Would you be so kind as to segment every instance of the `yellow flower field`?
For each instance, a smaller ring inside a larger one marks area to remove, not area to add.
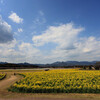
[[[100,93],[100,71],[92,70],[86,70],[70,69],[63,69],[59,70],[61,69],[58,70],[54,70],[38,72],[23,73],[22,75],[24,75],[24,78],[17,82],[12,86],[11,87],[9,90],[18,92],[35,93]]]

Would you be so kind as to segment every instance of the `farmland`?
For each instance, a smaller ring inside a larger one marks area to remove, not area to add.
[[[11,91],[17,92],[34,93],[100,93],[100,71],[88,70],[69,69],[59,69],[57,70],[44,71],[38,72],[33,72],[35,73],[31,72],[22,73],[20,74],[24,76],[24,78],[17,82],[8,89]]]

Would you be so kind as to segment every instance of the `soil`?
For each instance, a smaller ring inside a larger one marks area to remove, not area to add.
[[[35,98],[35,97],[32,97],[32,98],[17,98],[17,99],[0,99],[0,100],[88,100],[88,99],[76,99],[74,98],[74,99],[71,98],[63,98],[63,99],[62,98]],[[90,100],[90,99],[89,100]]]
[[[1,82],[0,80],[0,91],[2,88],[2,90],[7,88],[7,86],[8,88],[10,84],[17,79],[17,77],[13,75],[10,77],[10,78],[2,80]]]

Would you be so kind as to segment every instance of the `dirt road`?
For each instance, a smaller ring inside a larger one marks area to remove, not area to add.
[[[33,97],[35,98],[21,98],[13,99],[15,98],[11,99],[0,99],[1,100],[90,100],[90,99],[77,99],[73,98],[75,99],[69,98],[39,98]],[[92,98],[91,100],[94,100]]]
[[[10,77],[10,78],[2,80],[1,82],[0,80],[0,90],[3,89],[1,90],[5,89],[11,85],[18,77],[17,77],[13,75],[11,76]]]
[[[37,95],[29,96],[31,95],[27,96],[23,96],[26,94],[24,94],[19,97],[16,97],[12,98],[14,97],[6,98],[1,98],[0,100],[100,100],[100,98],[96,98],[92,97],[94,98],[90,97],[90,99],[88,95],[88,97],[82,97],[72,96],[71,98],[71,95],[69,96],[68,97],[66,93],[66,97],[64,94],[64,96],[60,94],[58,95],[53,95],[47,96],[49,95],[45,96],[47,95],[43,96],[40,95],[42,94],[40,94],[36,96]]]

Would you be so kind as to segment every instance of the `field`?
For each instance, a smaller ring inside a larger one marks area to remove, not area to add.
[[[4,79],[6,75],[4,74],[0,74],[0,80]]]
[[[58,69],[60,70],[55,70],[45,71],[39,72],[21,73],[24,77],[24,78],[17,82],[12,86],[11,87],[9,90],[11,91],[18,92],[35,93],[100,93],[100,71],[89,70],[85,71],[87,70],[70,69],[61,69],[63,70]]]
[[[92,78],[93,80],[92,76],[93,77],[98,80],[95,81],[99,84],[98,82],[100,81],[99,79],[99,75],[100,71],[92,70],[85,70],[71,69],[73,70],[69,69],[51,69],[48,71],[43,71],[46,69],[25,69],[25,70],[23,69],[19,70],[21,69],[12,70],[14,69],[11,69],[7,70],[0,70],[0,73],[5,73],[7,74],[5,78],[1,81],[0,82],[0,100],[62,100],[60,99],[65,100],[100,100],[100,93],[75,93],[77,92],[73,93],[62,93],[64,92],[58,93],[54,92],[48,93],[28,93],[26,92],[31,92],[33,91],[28,91],[27,87],[25,93],[18,93],[21,92],[25,92],[21,90],[19,91],[18,91],[19,89],[16,90],[16,91],[14,89],[14,87],[13,88],[9,88],[15,84],[26,84],[22,82],[29,76],[29,79],[30,83],[35,83],[37,79],[37,83],[40,81],[42,82],[44,80],[40,78],[35,79],[36,77],[36,76],[43,77],[45,82],[49,83],[48,82],[48,80],[50,80],[49,76],[50,77],[52,78],[50,79],[54,79],[50,81],[54,82],[54,80],[59,80],[59,81],[64,78],[64,76],[67,78],[65,78],[67,81],[68,77],[70,78],[74,79],[74,82],[76,78],[78,75],[78,78],[80,74],[84,73],[83,78],[85,82],[85,76],[90,77]],[[8,88],[12,89],[10,90],[15,91],[15,92],[14,92],[9,91],[8,92]],[[74,78],[74,77],[73,78],[71,77],[74,76],[75,76],[75,77],[75,79]],[[28,86],[29,85],[27,83],[26,86]],[[32,87],[31,84],[29,86]],[[15,75],[13,74],[16,73]],[[20,75],[17,74],[22,74]],[[39,75],[44,75],[42,76]],[[70,76],[68,76],[69,74]],[[90,76],[89,75],[90,73]],[[55,79],[56,78],[58,79]],[[22,83],[19,83],[20,82]],[[59,85],[60,87],[60,84]]]

